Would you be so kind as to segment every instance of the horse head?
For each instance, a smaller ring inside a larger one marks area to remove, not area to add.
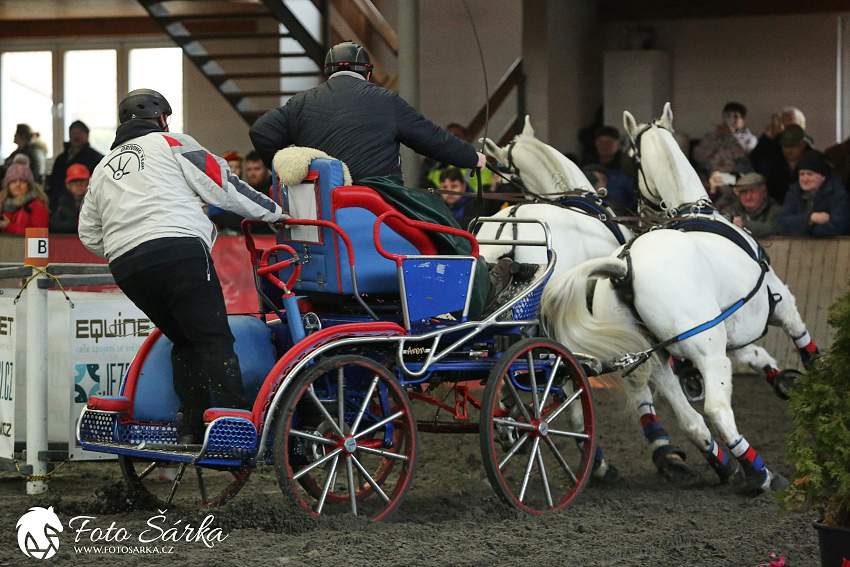
[[[494,158],[507,167],[511,174],[518,175],[527,189],[531,192],[539,195],[556,194],[571,190],[594,191],[593,186],[578,166],[557,150],[536,138],[530,120],[530,116],[526,116],[523,131],[514,138],[507,146],[501,148],[489,138],[484,140],[486,154]]]
[[[638,124],[630,111],[624,111],[623,119],[624,127],[630,138],[638,171],[638,184],[642,197],[656,207],[667,209],[677,208],[686,203],[695,203],[709,198],[698,176],[673,136],[673,117],[670,103],[666,102],[661,118],[649,124]]]

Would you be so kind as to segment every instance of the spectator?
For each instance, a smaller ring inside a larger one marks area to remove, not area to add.
[[[816,151],[810,151],[803,155],[798,164],[799,181],[790,187],[781,213],[777,219],[781,232],[788,235],[805,235],[819,237],[842,235],[850,232],[850,198],[841,181],[833,172],[832,168],[823,153]]]
[[[747,229],[756,239],[779,233],[777,219],[782,209],[781,205],[768,195],[765,179],[761,174],[750,172],[742,175],[733,186],[734,193],[737,198],[725,208],[724,213],[731,218],[734,225]]]
[[[221,157],[228,163],[228,167],[230,167],[232,173],[241,179],[242,177],[242,168],[244,157],[236,151],[230,151],[226,153]]]
[[[842,181],[846,189],[850,187],[850,137],[844,141],[830,146],[823,151],[827,158],[834,167],[834,172]]]
[[[0,231],[4,234],[25,234],[26,228],[48,228],[49,212],[47,206],[48,200],[40,184],[35,183],[33,174],[24,157],[23,161],[19,158],[6,168],[0,192],[0,203],[2,203],[2,217],[0,217]]]
[[[66,177],[66,190],[60,199],[58,207],[50,216],[49,229],[51,233],[77,234],[79,214],[88,185],[90,173],[85,165],[78,163],[74,163],[67,168]]]
[[[21,154],[26,155],[29,159],[29,166],[33,174],[34,183],[40,184],[44,181],[44,177],[46,154],[46,149],[42,141],[40,142],[38,134],[33,132],[30,126],[22,123],[18,124],[14,136],[14,142],[18,147],[5,159],[4,166],[8,167],[13,164],[15,156]]]
[[[92,148],[89,144],[89,129],[86,124],[78,120],[69,125],[69,141],[64,144],[64,151],[55,158],[51,173],[47,179],[47,193],[50,200],[50,210],[55,212],[60,201],[66,194],[66,174],[69,167],[73,164],[82,164],[89,172],[93,171],[103,157],[103,155]]]
[[[701,172],[709,176],[715,172],[728,173],[740,168],[741,162],[746,161],[746,155],[756,147],[757,140],[750,130],[745,126],[746,108],[742,103],[730,102],[724,106],[722,116],[724,121],[717,126],[714,132],[707,133],[699,143],[694,147],[693,158]]]
[[[246,155],[244,160],[245,172],[245,181],[257,191],[268,197],[272,183],[271,174],[269,169],[265,164],[257,151],[251,151]]]
[[[788,164],[778,140],[783,131],[789,126],[794,125],[805,131],[805,116],[797,107],[785,107],[781,113],[774,114],[770,122],[765,127],[764,132],[760,137],[756,146],[750,154],[749,159],[754,170],[765,176],[769,194],[780,203],[784,202],[784,198],[790,184],[796,182],[797,178],[788,168]],[[810,145],[814,144],[810,137],[806,137]]]
[[[600,164],[591,163],[586,165],[582,169],[582,171],[591,183],[594,189],[598,190],[606,187],[607,183],[607,176],[605,167]]]
[[[468,229],[470,222],[478,216],[479,206],[471,187],[467,182],[463,171],[457,168],[449,168],[442,171],[440,175],[440,189],[444,191],[451,191],[455,194],[443,194],[441,195],[458,223],[464,230]],[[463,195],[459,193],[466,193],[469,195]]]
[[[427,178],[425,181],[425,186],[439,187],[441,184],[441,173],[452,166],[449,164],[426,158],[426,163],[428,166]],[[446,127],[446,131],[452,134],[459,139],[467,142],[472,143],[467,130],[464,126],[458,123],[451,123]],[[460,168],[461,172],[466,176],[473,191],[477,193],[478,187],[478,181],[473,171],[468,168]],[[481,170],[481,183],[486,187],[492,186],[493,181],[493,173],[488,169],[485,168]]]
[[[600,164],[605,168],[607,198],[625,209],[636,210],[638,194],[634,179],[636,173],[632,159],[623,153],[619,129],[612,126],[603,126],[596,131],[594,138],[595,152],[594,159],[583,165]]]

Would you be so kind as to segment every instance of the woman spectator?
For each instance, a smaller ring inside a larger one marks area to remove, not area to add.
[[[812,150],[803,155],[798,163],[799,181],[789,188],[778,222],[781,232],[788,235],[804,235],[818,237],[827,237],[850,233],[850,198],[841,181],[833,172],[832,167],[822,152]]]
[[[22,123],[17,125],[14,137],[14,142],[17,147],[5,160],[4,165],[8,167],[13,163],[16,156],[22,154],[28,157],[28,163],[36,182],[41,183],[44,179],[46,155],[47,148],[40,139],[39,134],[33,132],[30,126]]]
[[[17,161],[7,168],[0,192],[0,202],[3,208],[0,220],[0,231],[4,234],[25,234],[25,228],[47,228],[49,220],[48,199],[41,186],[35,183],[32,171],[27,164]]]

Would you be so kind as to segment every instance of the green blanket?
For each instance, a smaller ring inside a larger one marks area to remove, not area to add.
[[[385,200],[411,219],[461,229],[441,196],[404,187],[401,175],[394,174],[386,176],[375,176],[356,180],[353,184],[369,187],[380,193]],[[483,258],[478,258],[470,303],[470,319],[479,317],[490,288],[489,270]],[[469,255],[471,251],[470,243],[463,237],[434,232],[429,232],[429,236],[440,254],[455,255]]]

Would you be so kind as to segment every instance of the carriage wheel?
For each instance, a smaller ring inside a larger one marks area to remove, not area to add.
[[[152,505],[169,506],[173,504],[199,509],[220,506],[232,499],[248,481],[252,470],[250,467],[236,466],[200,466],[170,461],[156,461],[119,455],[118,460],[125,481],[136,498]],[[186,487],[194,481],[186,478],[188,469],[194,469],[197,480],[198,495],[192,496],[183,493],[177,494],[178,487]]]
[[[484,466],[491,484],[500,498],[509,505],[529,513],[543,513],[564,508],[579,494],[590,476],[595,448],[595,424],[589,384],[579,365],[566,348],[554,341],[543,338],[532,338],[516,343],[504,353],[488,377],[480,417],[480,441]]]
[[[350,513],[378,520],[385,518],[398,506],[409,488],[415,465],[417,436],[415,421],[406,392],[388,369],[371,359],[354,355],[342,355],[325,359],[311,367],[287,389],[276,423],[274,454],[280,459],[275,463],[281,488],[298,506],[313,515]]]

